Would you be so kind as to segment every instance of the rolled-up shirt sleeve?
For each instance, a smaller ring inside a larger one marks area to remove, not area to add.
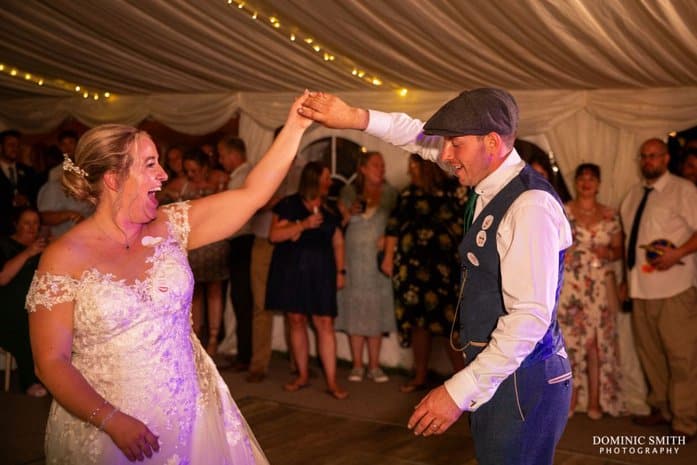
[[[497,249],[500,256],[503,298],[506,313],[500,318],[488,344],[470,364],[445,382],[445,388],[461,410],[473,411],[491,399],[502,382],[515,371],[543,337],[549,327],[556,300],[559,264],[559,252],[571,245],[571,231],[560,204],[547,192],[532,190],[524,193],[514,202],[502,221],[497,232]]]
[[[374,110],[369,110],[369,121],[367,126],[365,132],[412,153],[417,153],[423,158],[437,163],[441,151],[442,141],[442,137],[438,136],[428,136],[423,133],[424,122],[418,119],[413,118],[404,113],[387,113]]]

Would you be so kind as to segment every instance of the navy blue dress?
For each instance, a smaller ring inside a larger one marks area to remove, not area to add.
[[[275,245],[268,277],[266,299],[266,309],[286,312],[335,317],[337,313],[336,286],[336,277],[337,273],[332,241],[336,228],[340,226],[340,219],[338,215],[322,206],[320,211],[325,219],[319,228],[305,230],[297,241],[288,240]],[[282,199],[272,210],[279,218],[293,222],[302,220],[312,214],[305,206],[299,194],[293,194]]]

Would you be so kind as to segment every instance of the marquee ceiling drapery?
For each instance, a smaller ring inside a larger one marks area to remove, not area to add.
[[[521,134],[554,151],[564,172],[568,174],[580,160],[597,162],[616,179],[614,185],[602,187],[604,200],[615,203],[637,175],[632,158],[641,139],[697,125],[697,5],[694,1],[499,0],[385,0],[381,1],[251,0],[247,3],[261,13],[257,21],[224,0],[69,1],[57,0],[50,2],[5,0],[0,11],[0,63],[37,75],[78,83],[89,89],[107,90],[117,95],[111,101],[84,99],[77,94],[0,73],[0,126],[16,127],[27,132],[46,132],[70,115],[89,125],[115,120],[132,124],[151,117],[183,132],[198,134],[216,130],[237,111],[242,113],[241,136],[247,128],[268,132],[283,121],[291,98],[305,87],[338,92],[351,103],[389,111],[407,111],[424,119],[458,90],[482,86],[510,88],[521,104]],[[277,17],[285,30],[308,34],[338,57],[330,63],[301,41],[293,42],[264,23],[271,14]],[[384,84],[378,88],[350,74],[352,64],[380,77]],[[264,150],[267,136],[249,142],[252,159]],[[392,88],[404,85],[410,92],[402,98]]]

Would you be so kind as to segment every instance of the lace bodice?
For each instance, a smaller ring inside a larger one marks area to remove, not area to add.
[[[141,420],[164,442],[159,458],[167,459],[161,463],[189,463],[186,458],[202,453],[220,452],[216,463],[232,463],[229,446],[237,447],[245,455],[251,455],[251,448],[244,432],[244,423],[213,363],[205,354],[191,328],[190,309],[194,280],[187,260],[188,222],[188,201],[164,206],[168,219],[166,237],[144,237],[143,244],[154,248],[147,262],[150,266],[144,278],[130,283],[92,268],[87,270],[78,278],[48,274],[36,275],[27,297],[27,311],[50,311],[57,303],[74,301],[72,363],[96,391],[124,412]],[[59,406],[54,405],[47,429],[47,458],[56,457],[55,463],[121,463],[110,458],[125,458],[105,435],[92,426],[72,417]],[[214,412],[221,424],[220,450],[196,450],[196,441],[191,440],[202,416]],[[59,450],[59,454],[50,454],[51,443]]]
[[[168,236],[161,238],[145,237],[143,243],[153,247],[152,255],[146,260],[150,266],[145,279],[130,283],[92,268],[83,272],[79,279],[64,276],[48,274],[36,275],[27,296],[27,308],[30,313],[41,306],[50,311],[53,306],[60,302],[74,301],[74,324],[73,357],[78,360],[86,355],[93,361],[101,355],[114,359],[114,353],[128,357],[130,365],[136,361],[131,357],[143,346],[152,357],[152,347],[161,347],[174,336],[173,331],[182,331],[181,337],[188,337],[189,311],[193,287],[193,279],[187,262],[186,245],[188,238],[187,203],[178,203],[165,207],[168,217]]]

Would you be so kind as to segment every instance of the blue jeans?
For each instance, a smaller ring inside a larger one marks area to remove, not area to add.
[[[552,465],[555,448],[566,426],[572,391],[571,370],[568,360],[558,355],[554,355],[544,360],[524,368],[520,368],[506,379],[500,386],[491,400],[470,414],[470,426],[474,441],[476,455],[479,465]]]

